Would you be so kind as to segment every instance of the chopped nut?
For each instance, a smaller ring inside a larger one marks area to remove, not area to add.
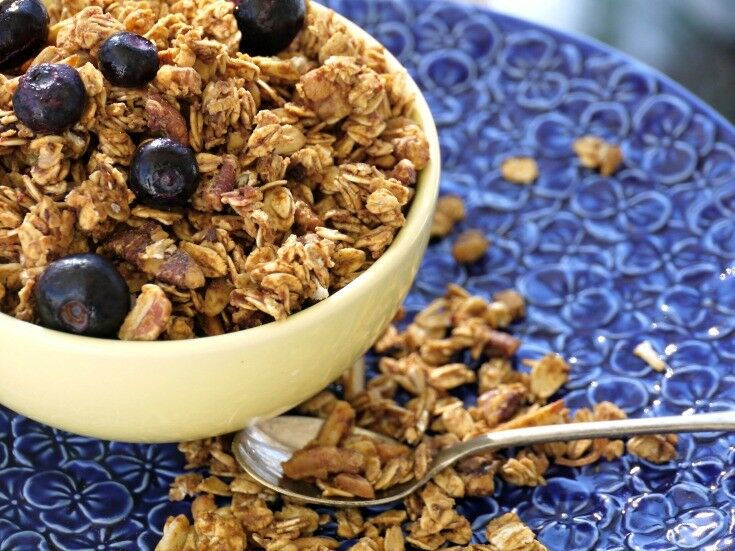
[[[489,242],[482,231],[476,230],[469,230],[459,235],[453,246],[452,251],[455,260],[463,264],[476,262],[484,256],[489,247]]]
[[[522,184],[526,185],[531,184],[538,178],[538,167],[536,162],[533,158],[527,157],[511,157],[504,160],[501,166],[501,174],[504,179],[512,183]]]
[[[172,311],[172,304],[164,292],[158,285],[146,284],[141,288],[141,293],[137,298],[134,306],[123,322],[118,335],[121,340],[128,340],[149,341],[156,340],[166,328]]]
[[[357,474],[364,468],[365,459],[361,454],[352,451],[331,446],[316,446],[297,451],[288,461],[283,463],[284,473],[290,478],[298,480],[308,478],[326,479],[329,473],[346,473]]]
[[[149,129],[155,133],[160,133],[169,138],[184,145],[189,145],[189,135],[185,120],[177,108],[175,107],[159,94],[152,92],[148,95],[145,105],[146,116]]]
[[[634,348],[633,353],[640,358],[656,371],[662,372],[666,370],[668,366],[655,349],[650,341],[646,340],[640,343]]]

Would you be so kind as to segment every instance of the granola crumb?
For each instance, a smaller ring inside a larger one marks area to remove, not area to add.
[[[465,264],[476,262],[484,256],[490,245],[488,240],[482,231],[478,230],[467,230],[458,236],[452,248],[452,253],[456,261]]]
[[[530,377],[530,389],[533,394],[542,400],[548,399],[566,383],[569,375],[570,367],[560,355],[551,353],[538,360],[526,360],[522,363],[531,367],[532,369]]]
[[[505,551],[545,551],[546,547],[537,541],[532,531],[521,520],[516,513],[511,512],[503,515],[489,522],[486,528],[486,536],[489,544],[495,549]]]
[[[677,457],[676,446],[679,438],[674,434],[668,434],[666,435],[658,435],[640,436],[632,437],[627,443],[627,451],[632,454],[655,463],[665,463]]]
[[[444,237],[450,233],[456,224],[465,218],[465,209],[463,199],[455,195],[446,195],[439,198],[437,204],[432,225],[431,234],[432,237]]]
[[[647,340],[644,340],[635,347],[633,351],[634,355],[638,357],[648,364],[653,370],[660,372],[665,372],[668,366],[665,361],[661,357],[661,356],[654,348],[651,342]]]
[[[501,174],[504,179],[512,183],[527,185],[531,184],[538,178],[539,172],[537,162],[532,157],[511,157],[505,159],[501,165]]]
[[[622,151],[619,146],[611,144],[600,138],[595,136],[585,136],[576,140],[572,146],[579,159],[581,165],[586,168],[597,169],[604,176],[611,176],[616,172],[622,163],[623,159]]]

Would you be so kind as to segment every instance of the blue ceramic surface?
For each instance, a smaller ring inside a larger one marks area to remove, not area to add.
[[[426,92],[440,129],[444,165],[443,192],[463,195],[469,218],[454,231],[482,227],[493,242],[485,259],[467,268],[455,264],[449,252],[451,238],[431,245],[408,303],[410,311],[418,310],[453,281],[484,295],[515,285],[529,298],[529,316],[516,330],[524,340],[523,357],[557,350],[567,358],[574,372],[564,395],[571,408],[587,406],[607,399],[618,404],[632,417],[735,408],[735,277],[735,131],[726,121],[680,88],[649,69],[599,45],[477,9],[438,1],[334,0],[328,3],[367,29],[388,46],[411,71]],[[682,438],[678,461],[656,466],[634,457],[577,469],[551,468],[546,487],[514,488],[499,481],[494,498],[464,500],[459,508],[473,521],[476,542],[481,542],[487,520],[515,506],[550,550],[735,550],[735,437],[712,433]],[[166,516],[188,511],[188,503],[168,504],[167,484],[184,466],[175,446],[126,445],[86,439],[42,426],[0,408],[0,551],[109,549],[122,550],[153,549]],[[570,148],[573,140],[592,133],[623,146],[625,168],[610,179],[580,168]],[[534,186],[514,186],[501,179],[498,166],[506,156],[530,155],[539,161],[541,175]],[[631,354],[633,347],[645,337],[667,353],[670,370],[658,374]]]

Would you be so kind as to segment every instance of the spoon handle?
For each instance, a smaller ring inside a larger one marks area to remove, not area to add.
[[[561,441],[568,441],[599,438],[617,438],[651,434],[680,433],[714,431],[735,431],[735,410],[702,414],[643,418],[605,421],[574,423],[560,425],[538,426],[487,433],[476,437],[447,449],[437,455],[432,466],[432,472],[437,472],[464,457],[478,452],[513,447]]]

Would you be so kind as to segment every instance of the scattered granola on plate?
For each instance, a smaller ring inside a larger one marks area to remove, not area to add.
[[[539,173],[537,161],[530,157],[509,157],[504,160],[501,165],[501,174],[503,178],[512,183],[527,185],[532,184],[538,177]]]
[[[391,324],[374,346],[377,369],[365,375],[365,362],[359,362],[338,381],[340,387],[322,391],[296,408],[299,413],[325,419],[316,439],[282,465],[287,476],[317,484],[324,495],[372,499],[383,489],[424,476],[436,451],[483,433],[521,427],[625,418],[625,412],[607,401],[571,413],[562,400],[552,400],[571,375],[565,359],[553,353],[524,363],[531,371],[515,370],[512,360],[520,342],[506,331],[512,322],[525,315],[525,300],[514,290],[502,291],[488,301],[452,284],[443,297],[436,299],[401,329]],[[168,519],[158,551],[225,549],[334,549],[349,539],[351,548],[360,551],[399,551],[406,548],[481,551],[540,551],[547,549],[513,511],[490,520],[485,529],[486,544],[471,544],[472,526],[456,507],[463,498],[494,495],[496,475],[510,484],[533,487],[546,484],[545,474],[551,463],[577,467],[622,456],[627,446],[621,440],[601,439],[552,443],[510,451],[481,453],[462,460],[438,474],[424,487],[390,510],[344,509],[320,515],[317,510],[280,498],[244,473],[229,452],[231,438],[220,437],[179,444],[189,467],[200,471],[179,475],[171,486],[170,499],[193,497],[193,524],[184,516]],[[675,435],[631,437],[626,450],[652,462],[666,462],[676,455]],[[336,520],[338,540],[320,535],[319,527]],[[352,430],[356,427],[366,428],[390,439],[368,437]],[[217,508],[212,496],[228,497],[230,502]],[[459,399],[459,389],[473,396],[468,402]]]
[[[37,24],[49,37],[25,47],[24,34],[15,28],[0,50],[0,121],[0,256],[3,268],[1,310],[22,320],[41,323],[36,306],[36,285],[46,266],[69,255],[88,252],[112,260],[133,294],[129,315],[119,331],[119,339],[178,339],[227,333],[285,318],[351,283],[384,253],[403,224],[419,173],[429,162],[429,147],[423,131],[412,118],[413,100],[405,73],[388,72],[384,50],[355,36],[328,10],[313,8],[303,1],[234,3],[227,0],[147,0],[139,2],[47,0],[11,0],[33,6]],[[78,322],[87,315],[85,300],[79,299],[72,312],[56,312],[56,329],[94,335],[94,322]],[[104,335],[118,336],[117,328]]]
[[[618,169],[623,161],[623,155],[619,146],[611,144],[601,138],[594,136],[585,136],[576,140],[572,146],[579,159],[580,163],[583,167],[598,170],[604,176],[612,176]]]

